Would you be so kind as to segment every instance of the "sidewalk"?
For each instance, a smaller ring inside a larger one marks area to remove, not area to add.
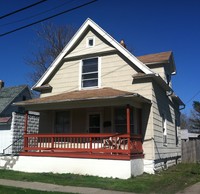
[[[200,182],[198,183],[197,183],[189,187],[188,187],[183,191],[178,192],[177,194],[200,194]]]
[[[0,185],[15,187],[28,189],[44,191],[53,191],[67,193],[71,193],[90,194],[135,194],[133,193],[127,192],[123,192],[106,190],[95,188],[80,187],[66,186],[57,185],[44,183],[34,182],[27,182],[10,180],[4,179],[0,179]]]
[[[67,193],[71,193],[90,194],[133,194],[135,193],[125,192],[115,191],[99,189],[99,188],[78,187],[72,186],[66,186],[50,184],[45,183],[33,182],[13,181],[15,180],[0,179],[0,185],[15,187],[28,189],[44,191],[53,191]],[[181,191],[175,194],[200,194],[200,182],[199,182],[187,188],[183,191]]]

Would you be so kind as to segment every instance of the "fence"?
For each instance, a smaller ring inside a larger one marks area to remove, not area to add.
[[[190,140],[188,141],[182,140],[182,162],[185,163],[199,163],[200,161],[200,139],[192,139],[194,140]]]

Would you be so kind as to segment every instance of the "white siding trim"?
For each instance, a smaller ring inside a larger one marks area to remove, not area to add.
[[[98,88],[101,88],[101,57],[98,57]]]
[[[79,85],[79,90],[83,89],[82,88],[81,84],[82,86],[82,60],[80,60],[79,67],[79,82],[78,87]]]
[[[86,30],[89,26],[91,27],[104,38],[114,47],[120,52],[146,74],[154,74],[154,72],[144,64],[140,61],[126,49],[112,37],[99,26],[93,21],[89,18],[88,18],[79,29],[69,42],[58,56],[52,63],[47,70],[39,80],[32,88],[33,89],[42,85],[52,73],[57,66],[63,58],[72,47],[77,41],[80,37]]]

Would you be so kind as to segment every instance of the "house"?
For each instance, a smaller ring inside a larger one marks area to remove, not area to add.
[[[40,98],[16,103],[16,105],[23,107],[29,111],[38,111],[40,115],[39,134],[27,133],[28,123],[25,124],[24,149],[20,154],[20,158],[13,169],[31,172],[53,172],[86,174],[107,177],[127,178],[138,175],[144,172],[153,173],[157,170],[176,164],[181,159],[180,124],[180,110],[185,105],[173,90],[171,76],[176,74],[176,68],[172,51],[152,54],[136,57],[125,48],[124,41],[118,42],[92,20],[87,19],[49,68],[32,89],[41,92]]]
[[[15,139],[13,136],[13,128],[11,127],[13,120],[13,113],[16,112],[20,113],[24,113],[24,109],[20,107],[14,106],[11,104],[13,103],[30,99],[32,99],[31,94],[29,90],[28,86],[24,85],[9,87],[4,87],[4,83],[1,79],[0,82],[0,153],[3,153],[3,150],[7,147],[12,144],[14,139]]]
[[[187,141],[190,140],[200,139],[200,133],[189,132],[188,129],[181,129],[181,140]]]

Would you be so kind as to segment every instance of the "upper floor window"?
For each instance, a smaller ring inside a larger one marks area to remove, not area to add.
[[[94,87],[98,87],[99,85],[99,65],[98,58],[92,58],[90,59],[86,59],[82,60],[82,65],[81,84],[81,88]]]
[[[162,122],[163,136],[163,145],[166,146],[167,146],[167,122],[166,118],[164,114],[162,114]]]
[[[95,38],[93,37],[88,37],[87,40],[86,44],[88,48],[89,47],[93,47],[95,44]]]

